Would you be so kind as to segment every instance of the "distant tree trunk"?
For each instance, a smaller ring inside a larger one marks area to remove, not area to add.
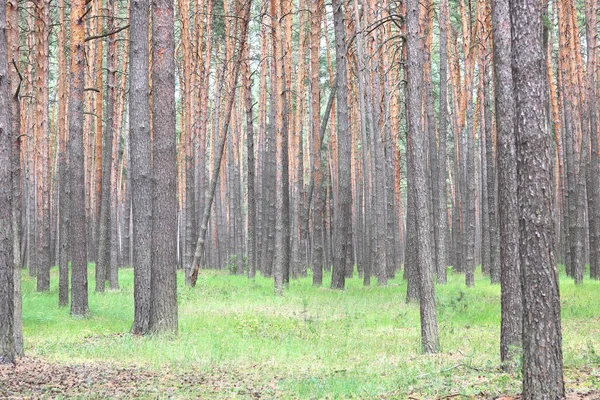
[[[559,399],[565,396],[562,365],[560,303],[557,270],[553,251],[554,247],[553,184],[551,150],[552,146],[548,126],[545,68],[545,49],[543,43],[542,0],[519,0],[510,4],[510,14],[513,25],[513,65],[516,106],[516,137],[518,184],[518,197],[520,225],[520,237],[519,248],[521,263],[521,285],[523,290],[523,399]]]
[[[505,0],[492,0],[492,23],[495,94],[497,138],[498,192],[500,240],[501,302],[502,315],[501,322],[500,354],[502,362],[509,362],[518,358],[522,332],[522,309],[519,254],[519,230],[517,190],[517,173],[515,123],[515,106],[513,78],[511,67],[511,26],[509,2]]]
[[[419,4],[417,0],[409,0],[407,4],[406,20],[407,28],[407,59],[408,75],[407,96],[408,130],[411,140],[412,165],[414,176],[414,186],[416,209],[416,223],[418,255],[418,261],[417,265],[420,282],[420,300],[421,336],[423,352],[432,353],[439,351],[439,340],[434,292],[433,267],[431,260],[431,251],[429,219],[427,213],[427,198],[425,165],[420,161],[425,159],[426,149],[426,136],[421,127],[422,94],[421,48],[418,35],[419,29]]]
[[[310,76],[311,104],[312,120],[311,124],[312,130],[312,147],[311,151],[312,155],[312,167],[311,178],[312,182],[313,214],[312,222],[313,230],[313,256],[312,260],[313,274],[313,286],[322,286],[323,264],[324,264],[323,245],[323,211],[322,188],[323,173],[321,163],[320,90],[320,81],[319,77],[320,65],[320,49],[322,4],[322,0],[310,0],[311,30],[310,35],[311,39],[310,46]]]
[[[466,175],[465,180],[466,196],[466,217],[462,223],[466,222],[465,233],[466,243],[464,243],[466,251],[465,280],[467,286],[474,286],[475,259],[476,233],[476,199],[476,182],[477,178],[475,172],[475,133],[473,127],[473,103],[471,97],[471,91],[467,88],[466,96],[468,97],[467,102],[467,122],[465,130],[466,140],[466,155],[462,158],[466,159]]]
[[[8,66],[8,57],[6,4],[4,0],[0,5],[0,364],[11,364],[15,362],[16,353],[15,348],[14,325],[14,269],[12,220],[12,180],[11,161],[13,135],[11,133],[11,115],[10,86]]]
[[[589,110],[591,152],[590,163],[588,174],[590,184],[588,186],[588,206],[590,233],[590,277],[594,279],[600,279],[600,171],[598,135],[598,117],[596,83],[597,54],[596,49],[598,41],[597,38],[597,16],[598,0],[588,0],[585,2],[586,24],[587,60],[586,77],[587,92],[586,96],[588,103],[586,108]]]
[[[371,257],[371,227],[372,211],[370,183],[370,164],[367,142],[367,113],[365,101],[366,83],[365,75],[364,33],[362,29],[361,15],[358,0],[354,0],[354,17],[356,28],[356,43],[358,71],[358,90],[360,114],[361,132],[360,140],[361,146],[361,165],[363,185],[362,202],[360,206],[363,210],[364,231],[363,240],[363,255],[360,268],[363,270],[363,282],[364,286],[370,286],[372,258]]]
[[[89,313],[88,302],[87,255],[87,238],[85,201],[84,162],[84,134],[83,129],[84,111],[83,107],[84,103],[85,35],[85,21],[86,7],[85,0],[74,0],[71,4],[71,68],[69,114],[69,143],[70,147],[68,151],[71,174],[72,189],[71,247],[72,261],[72,275],[71,284],[72,288],[71,309],[71,315],[84,316]]]
[[[487,198],[483,200],[487,202],[489,218],[490,262],[489,269],[491,281],[494,284],[500,282],[500,239],[498,227],[497,179],[497,174],[496,163],[494,130],[492,124],[491,96],[490,92],[491,88],[490,65],[489,60],[491,56],[489,43],[491,43],[491,38],[486,43],[486,53],[483,76],[484,103],[483,105],[484,109],[483,113],[484,117],[485,151],[485,157],[483,161],[486,165],[487,173]],[[486,25],[485,37],[489,36],[490,28]],[[486,20],[489,21],[489,14]]]
[[[255,180],[255,165],[253,113],[252,82],[249,62],[244,62],[242,66],[243,70],[243,78],[245,90],[246,124],[247,162],[247,185],[248,207],[247,239],[248,269],[248,279],[254,279],[256,274],[257,248],[256,239],[257,229],[256,212],[257,214],[255,191],[256,187]],[[249,49],[248,44],[244,49],[244,59],[248,59]]]
[[[275,123],[276,127],[277,168],[276,181],[277,185],[276,204],[275,269],[274,273],[276,294],[282,294],[282,285],[289,282],[290,240],[289,197],[289,164],[288,147],[289,125],[289,87],[287,87],[285,71],[286,57],[291,57],[291,54],[286,54],[284,48],[285,30],[281,23],[273,21],[273,52],[275,56],[273,61],[276,72],[276,83],[273,87],[277,96],[276,102],[277,106],[276,112],[277,116]],[[286,22],[291,15],[286,15],[286,0],[281,0],[276,5],[277,0],[272,0],[272,10],[279,9],[271,15]]]
[[[191,285],[195,286],[201,262],[204,267],[204,255],[206,234],[211,207],[213,202],[216,189],[217,181],[230,122],[231,114],[234,101],[239,69],[240,59],[234,61],[232,75],[231,86],[227,100],[223,127],[219,135],[214,166],[212,179],[205,197],[204,210],[197,243],[192,264],[189,268],[192,272],[191,281]],[[238,58],[243,54],[243,50],[247,37],[251,0],[243,5],[243,20],[240,31],[240,39],[238,51]]]
[[[96,292],[104,292],[105,288],[105,283],[109,276],[109,272],[111,261],[111,219],[112,199],[111,180],[113,165],[113,161],[114,113],[114,106],[116,98],[116,56],[115,52],[116,42],[114,36],[109,38],[109,43],[107,51],[107,62],[106,121],[102,147],[101,199],[98,235],[98,252],[96,266],[95,270],[96,274],[96,284],[95,288]],[[114,31],[114,19],[109,17],[107,27],[108,31]],[[112,14],[112,1],[107,0],[107,9],[111,10],[109,13]],[[96,133],[101,134],[102,130]]]
[[[440,82],[439,99],[440,105],[439,109],[438,138],[438,157],[439,169],[438,174],[439,206],[439,220],[435,224],[439,224],[439,228],[441,243],[438,244],[437,267],[437,284],[443,284],[447,282],[447,266],[448,264],[446,256],[447,252],[448,220],[447,193],[446,174],[447,176],[446,162],[447,154],[448,110],[447,106],[448,102],[447,96],[448,66],[447,32],[448,10],[448,0],[441,0],[439,14],[440,38]]]
[[[152,230],[152,249],[150,315],[148,329],[151,333],[176,333],[178,327],[176,267],[177,251],[176,243],[177,237],[177,165],[175,99],[175,74],[174,9],[174,0],[153,0],[152,15],[152,78],[153,86],[152,109],[153,145],[152,153],[154,184]]]
[[[351,178],[351,133],[348,126],[348,98],[346,32],[344,20],[345,11],[341,0],[333,0],[336,58],[337,100],[336,107],[337,115],[338,161],[337,165],[338,181],[338,209],[334,214],[334,250],[333,271],[331,287],[335,289],[345,289],[347,247],[351,241],[351,231],[352,215],[351,211],[352,201]]]
[[[59,232],[59,306],[67,306],[69,302],[69,270],[68,266],[69,256],[69,249],[71,241],[70,228],[71,221],[70,218],[72,205],[71,200],[71,194],[69,162],[67,154],[68,130],[67,120],[68,94],[67,84],[68,70],[65,50],[65,12],[64,0],[60,0],[59,11],[58,55],[60,72],[58,77],[59,83],[59,104],[58,121],[59,143],[59,183],[60,187],[59,202],[59,213],[60,217]]]
[[[36,49],[36,73],[35,77],[36,97],[36,127],[38,139],[38,152],[39,172],[37,184],[38,188],[37,233],[36,241],[38,257],[37,291],[49,291],[51,258],[50,241],[51,234],[50,223],[50,175],[48,110],[49,96],[48,80],[49,68],[49,49],[48,38],[50,30],[49,4],[48,0],[38,0],[35,4],[36,20],[35,27],[37,36]]]
[[[149,64],[148,56],[149,48],[148,40],[150,4],[148,0],[132,0],[130,8],[130,30],[129,34],[130,46],[129,91],[131,174],[133,233],[134,299],[134,320],[132,330],[133,334],[147,334],[149,329],[152,251],[152,182],[150,129],[149,80],[148,72]]]

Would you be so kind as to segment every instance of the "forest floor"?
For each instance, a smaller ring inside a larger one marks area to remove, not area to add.
[[[57,308],[57,270],[53,269],[50,293],[36,293],[34,279],[23,273],[23,313],[26,354],[15,366],[0,366],[0,398],[258,398],[303,398],[486,399],[498,398],[515,399],[521,389],[518,364],[512,374],[501,369],[499,357],[500,288],[478,272],[475,287],[465,288],[463,275],[449,273],[449,284],[435,287],[442,352],[435,355],[420,354],[418,305],[405,303],[406,283],[399,277],[389,281],[388,287],[363,287],[359,277],[348,280],[346,291],[330,290],[326,281],[323,288],[312,288],[310,277],[294,280],[282,297],[274,297],[272,279],[258,277],[253,283],[243,277],[215,271],[202,271],[195,289],[186,288],[180,274],[178,290],[180,330],[176,337],[140,337],[129,334],[133,315],[133,270],[120,270],[120,290],[94,293],[93,268],[90,268],[90,317],[83,319],[70,317],[68,308]],[[577,287],[566,276],[561,276],[562,323],[566,388],[570,399],[600,399],[600,283],[589,280]]]

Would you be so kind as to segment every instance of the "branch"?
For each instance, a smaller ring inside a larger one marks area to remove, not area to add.
[[[118,33],[124,30],[129,28],[131,26],[128,24],[114,31],[103,34],[97,35],[92,36],[85,38],[84,42],[87,42],[96,39],[98,39],[113,35]]]
[[[14,95],[14,98],[17,99],[19,98],[20,91],[23,80],[23,77],[14,59],[13,58],[12,62],[15,69],[20,79],[19,84],[16,91]]]

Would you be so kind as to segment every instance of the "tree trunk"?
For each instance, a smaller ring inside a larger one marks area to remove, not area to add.
[[[150,314],[148,329],[150,333],[176,333],[178,327],[176,269],[177,249],[176,245],[177,235],[177,173],[175,99],[174,18],[174,0],[153,0],[152,13],[152,80],[153,84],[152,111],[153,143],[152,155],[154,174],[152,228],[152,248]]]
[[[148,0],[132,0],[130,8],[130,48],[129,91],[131,175],[133,233],[134,299],[134,320],[132,330],[133,334],[147,334],[149,329],[152,255],[152,182],[150,129],[149,82],[148,70],[149,66],[148,54],[149,50],[148,43],[150,4]]]
[[[38,138],[39,164],[37,181],[38,197],[37,224],[36,222],[37,234],[36,242],[38,258],[37,291],[48,291],[50,283],[50,273],[51,259],[50,240],[51,234],[50,226],[51,222],[50,209],[49,140],[48,111],[49,93],[48,84],[49,62],[49,49],[48,38],[50,29],[49,4],[46,0],[38,0],[35,4],[36,20],[35,26],[37,38],[36,47],[36,76],[35,80],[36,94],[36,129]]]
[[[517,188],[515,121],[515,105],[513,79],[511,67],[511,27],[509,5],[507,0],[492,0],[492,23],[494,71],[497,137],[498,192],[500,240],[501,302],[502,315],[501,322],[500,354],[502,362],[508,362],[518,359],[522,330],[522,310],[519,255],[519,230]]]
[[[590,277],[594,279],[600,279],[600,171],[598,135],[598,114],[596,92],[596,72],[597,60],[596,56],[597,36],[597,12],[598,0],[586,0],[586,27],[587,61],[586,77],[588,109],[590,113],[590,131],[591,153],[588,175],[590,179],[590,185],[588,185],[588,206],[590,233]]]
[[[440,104],[438,118],[439,118],[438,129],[438,163],[439,165],[438,178],[439,221],[435,224],[439,224],[440,242],[438,245],[437,264],[437,284],[445,284],[447,281],[447,251],[448,221],[447,190],[446,177],[447,173],[446,164],[447,154],[448,110],[447,87],[448,73],[447,66],[448,60],[447,37],[448,5],[448,0],[440,0],[439,20],[440,32],[440,83],[439,100]]]
[[[15,349],[14,324],[14,271],[12,223],[12,185],[11,158],[13,137],[11,133],[11,120],[10,87],[8,64],[7,24],[6,13],[6,2],[1,2],[0,7],[0,364],[11,364],[15,362],[16,353]]]
[[[20,89],[22,82],[17,69],[20,62],[19,50],[20,46],[18,22],[19,22],[17,0],[8,0],[6,4],[7,23],[9,24],[9,30],[7,35],[8,51],[7,56],[9,67],[11,115],[11,133],[13,137],[11,144],[12,204],[13,249],[14,269],[14,326],[15,350],[17,355],[23,355],[24,351],[22,323],[21,268],[23,264],[21,253],[22,210],[23,200],[21,189],[21,150],[22,142],[20,134],[21,128]]]
[[[312,188],[312,193],[308,195],[313,198],[313,211],[312,215],[313,237],[313,256],[312,260],[313,276],[313,286],[322,286],[323,264],[324,264],[323,243],[323,210],[322,187],[323,175],[321,163],[321,143],[320,110],[320,81],[319,77],[320,65],[320,51],[322,4],[322,0],[310,0],[311,29],[310,36],[310,75],[311,107],[312,119],[311,123],[312,131],[312,143],[311,156],[313,165],[311,174]]]
[[[519,248],[521,264],[521,283],[523,290],[523,399],[559,399],[565,396],[562,366],[560,303],[557,271],[554,256],[554,228],[552,190],[553,184],[551,150],[552,146],[548,126],[545,69],[545,54],[543,42],[542,2],[538,0],[521,0],[510,3],[510,14],[513,25],[513,65],[516,106],[516,138],[520,232]]]
[[[210,185],[205,197],[204,210],[197,243],[196,244],[192,265],[189,267],[192,272],[191,279],[191,285],[195,286],[200,266],[200,261],[204,267],[204,256],[206,232],[211,208],[214,198],[218,176],[230,122],[232,108],[234,102],[239,69],[239,60],[236,60],[233,65],[232,78],[232,85],[228,95],[226,108],[224,116],[224,124],[218,139],[215,161],[212,178]],[[244,10],[242,27],[240,31],[240,42],[238,52],[238,57],[241,57],[247,36],[247,32],[251,5],[251,1],[245,3]]]
[[[421,126],[422,94],[421,48],[418,35],[419,29],[419,4],[417,0],[409,0],[407,4],[406,20],[407,26],[407,59],[408,75],[407,96],[408,130],[411,139],[410,144],[411,158],[415,184],[413,188],[415,194],[417,243],[418,251],[417,265],[420,282],[420,302],[421,336],[423,352],[432,353],[439,351],[439,340],[434,292],[433,271],[433,266],[431,262],[431,251],[429,219],[427,213],[427,198],[425,165],[420,161],[426,158],[426,135]]]
[[[352,202],[351,179],[351,133],[348,127],[348,96],[347,69],[346,33],[344,20],[345,14],[342,0],[335,0],[333,4],[336,57],[337,95],[337,110],[338,161],[337,165],[338,181],[338,208],[334,213],[334,226],[335,224],[333,271],[331,287],[335,289],[345,289],[347,247],[351,240],[351,227],[352,217],[351,210]]]
[[[71,309],[71,314],[78,316],[84,316],[89,313],[88,302],[87,255],[87,242],[85,191],[84,173],[85,169],[84,160],[84,134],[83,130],[84,110],[84,88],[85,46],[84,38],[85,34],[85,23],[86,5],[84,0],[76,0],[71,3],[71,84],[69,108],[69,143],[70,147],[68,151],[71,174],[72,192],[71,242],[72,264],[72,275],[71,284],[72,288]]]

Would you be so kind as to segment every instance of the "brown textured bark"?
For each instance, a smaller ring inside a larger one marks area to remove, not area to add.
[[[493,49],[496,115],[497,121],[497,147],[499,223],[500,238],[501,302],[501,330],[500,355],[503,363],[518,359],[521,345],[522,323],[522,311],[519,254],[519,226],[518,217],[515,125],[515,101],[513,91],[514,86],[511,65],[511,27],[509,5],[507,0],[492,0],[492,32],[494,44]]]
[[[276,118],[272,123],[276,131],[276,212],[274,277],[275,293],[281,295],[286,277],[289,283],[290,228],[289,223],[289,162],[288,158],[289,110],[288,89],[286,85],[286,62],[284,58],[292,54],[286,55],[284,47],[286,31],[283,21],[288,20],[291,15],[286,15],[286,0],[271,0],[272,38],[273,53],[275,56],[272,61],[276,76],[271,89],[276,95],[275,100],[271,105]]]
[[[59,67],[60,71],[58,79],[59,91],[58,131],[59,133],[59,178],[60,191],[59,198],[59,212],[60,216],[59,231],[59,306],[66,306],[69,302],[69,270],[68,266],[69,256],[69,249],[71,240],[70,231],[71,197],[71,191],[67,153],[68,131],[67,119],[68,95],[66,80],[68,76],[68,70],[65,50],[65,23],[64,0],[60,0],[59,15],[58,49]]]
[[[438,127],[439,131],[438,136],[438,150],[439,170],[438,175],[439,205],[439,221],[435,223],[439,224],[440,240],[438,244],[437,265],[437,283],[442,284],[447,283],[447,261],[448,225],[447,186],[446,180],[447,170],[446,166],[447,152],[448,114],[448,101],[447,97],[448,73],[447,23],[448,19],[448,0],[440,0],[439,20],[440,32],[440,79],[439,102],[440,102],[438,119],[439,119]]]
[[[334,22],[336,58],[337,94],[337,110],[338,161],[337,165],[338,185],[338,208],[334,213],[335,221],[333,259],[333,271],[331,287],[335,289],[345,289],[347,247],[351,240],[351,229],[352,217],[351,210],[352,202],[351,179],[351,133],[348,126],[348,95],[346,43],[346,33],[344,21],[344,11],[343,3],[339,0],[335,0],[333,4],[334,12]]]
[[[71,84],[69,108],[69,160],[71,168],[72,198],[71,239],[72,268],[71,287],[72,285],[71,314],[83,317],[89,313],[88,302],[87,257],[87,242],[85,191],[84,173],[85,169],[84,160],[84,136],[83,127],[84,97],[85,41],[84,43],[86,6],[84,0],[76,0],[71,3]]]
[[[247,238],[248,270],[248,279],[254,279],[256,274],[257,248],[257,223],[256,218],[257,208],[255,195],[256,191],[254,140],[254,135],[252,91],[252,82],[250,73],[249,62],[242,63],[244,87],[246,119],[246,134],[247,156],[247,185],[248,207]],[[247,45],[244,50],[245,54],[244,58],[248,60],[249,48]]]
[[[147,334],[149,328],[152,254],[152,177],[151,163],[150,120],[148,59],[148,51],[149,13],[150,5],[148,0],[132,0],[130,8],[130,53],[129,86],[130,137],[132,197],[134,288],[134,320],[132,330],[133,334]]]
[[[240,62],[236,60],[233,65],[232,80],[229,94],[228,95],[224,117],[224,124],[218,138],[218,142],[215,150],[216,154],[213,172],[209,187],[205,197],[204,210],[197,243],[192,264],[189,268],[192,272],[191,279],[191,285],[195,286],[201,262],[204,267],[204,255],[206,234],[211,207],[213,202],[216,189],[217,181],[231,117],[232,108],[234,102]],[[243,13],[243,20],[240,31],[240,39],[238,51],[238,58],[244,53],[242,53],[247,37],[247,32],[251,5],[251,1],[244,4],[243,9],[238,11]]]
[[[487,202],[489,219],[490,262],[489,267],[490,279],[493,284],[500,282],[500,240],[498,222],[497,183],[496,138],[492,120],[491,97],[491,61],[492,57],[491,50],[491,28],[490,21],[491,15],[489,10],[486,10],[485,15],[486,15],[483,34],[482,36],[487,39],[485,42],[485,50],[486,54],[483,67],[484,72],[483,79],[484,101],[483,108],[485,135],[485,156],[484,161],[486,165],[487,173],[487,198],[483,200]]]
[[[322,0],[310,0],[311,21],[310,42],[310,70],[311,112],[312,145],[311,152],[312,169],[311,173],[313,206],[312,218],[313,236],[312,244],[313,252],[312,257],[313,279],[313,285],[318,286],[322,285],[323,266],[324,262],[323,247],[323,211],[322,188],[323,175],[321,163],[320,88],[319,72],[320,68],[320,50],[321,28]]]
[[[586,76],[586,90],[587,108],[589,112],[591,154],[588,175],[589,179],[588,192],[588,205],[590,237],[590,277],[596,279],[600,278],[600,173],[598,127],[598,116],[596,84],[597,56],[597,14],[598,0],[588,0],[585,2],[586,24],[587,61]]]
[[[113,166],[114,122],[114,108],[116,97],[116,41],[113,34],[109,39],[107,51],[107,77],[106,81],[107,85],[106,96],[106,122],[102,137],[102,161],[100,205],[100,213],[98,223],[98,254],[96,259],[95,274],[96,281],[95,286],[96,293],[105,291],[105,283],[108,279],[111,265],[111,231],[112,217],[111,213],[112,205],[112,195],[111,182]],[[114,31],[114,18],[108,18],[107,28],[109,32]],[[109,10],[109,16],[112,14],[113,0],[107,0],[107,8]],[[98,130],[96,134],[101,134],[102,130]],[[99,43],[98,47],[103,47]]]
[[[16,357],[14,335],[14,270],[12,224],[12,178],[11,163],[12,145],[10,91],[10,86],[8,66],[8,56],[6,6],[5,1],[0,4],[0,364],[14,363]]]
[[[409,0],[407,4],[406,22],[407,26],[407,53],[408,73],[407,98],[408,132],[411,138],[409,151],[413,154],[411,159],[414,176],[414,185],[412,189],[415,194],[417,243],[418,250],[417,265],[420,283],[420,307],[422,348],[424,353],[434,353],[439,351],[439,339],[434,292],[433,271],[430,254],[431,248],[431,240],[429,222],[427,214],[427,199],[425,166],[420,160],[425,160],[426,142],[426,134],[422,131],[421,118],[422,103],[421,98],[422,88],[421,53],[422,49],[418,39],[419,4],[417,0]]]
[[[513,64],[516,106],[516,136],[520,240],[519,247],[521,266],[521,283],[523,290],[523,399],[559,399],[565,396],[562,366],[560,303],[557,271],[554,254],[553,179],[552,175],[551,140],[548,127],[545,73],[545,54],[542,17],[543,0],[519,0],[510,3],[510,14],[513,25]]]
[[[19,48],[20,50],[18,5],[16,0],[8,0],[6,4],[6,14],[8,26],[7,41],[8,49],[7,58],[9,64],[8,68],[10,81],[11,131],[12,136],[11,147],[12,205],[13,247],[14,271],[14,325],[13,330],[15,341],[15,351],[17,355],[23,355],[24,350],[22,322],[21,268],[23,264],[21,250],[22,215],[23,199],[21,187],[21,148],[22,144],[21,135],[21,122],[20,89],[23,82],[17,69],[20,61]]]
[[[50,243],[50,188],[49,169],[50,165],[49,154],[49,140],[48,111],[49,93],[48,84],[49,62],[49,49],[48,38],[50,29],[49,4],[48,0],[37,0],[35,5],[36,57],[35,93],[36,103],[36,122],[35,127],[38,140],[38,166],[37,187],[38,193],[36,231],[37,261],[37,291],[49,291],[51,258]]]
[[[152,224],[152,248],[150,313],[148,328],[150,333],[176,333],[178,327],[176,267],[177,251],[176,245],[177,235],[177,203],[176,124],[175,111],[174,4],[173,0],[153,0],[152,11],[152,80],[153,84],[152,107],[153,146],[152,151],[154,185]]]

